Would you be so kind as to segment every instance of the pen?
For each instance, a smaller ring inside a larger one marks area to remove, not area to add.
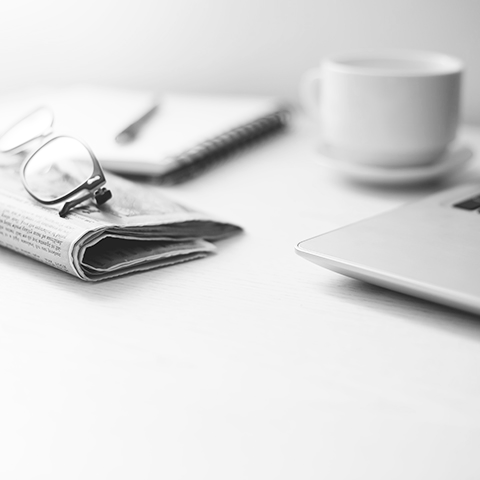
[[[153,115],[157,111],[159,104],[157,103],[150,109],[144,114],[128,126],[117,135],[115,139],[117,143],[124,144],[132,142],[137,136],[141,129],[144,125]]]

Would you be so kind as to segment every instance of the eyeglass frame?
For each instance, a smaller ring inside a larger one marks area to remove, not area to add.
[[[88,199],[93,198],[98,205],[102,205],[112,197],[111,191],[105,188],[106,180],[103,170],[97,158],[91,148],[84,141],[77,137],[64,134],[59,134],[55,135],[53,127],[54,119],[54,112],[49,107],[41,106],[32,111],[16,122],[1,135],[3,136],[14,128],[30,116],[41,110],[46,110],[50,112],[51,116],[51,120],[50,124],[40,135],[33,137],[19,145],[6,150],[1,150],[2,153],[11,154],[17,154],[25,151],[26,146],[36,140],[40,140],[42,142],[39,146],[26,156],[22,163],[20,170],[20,174],[23,185],[28,194],[38,202],[45,205],[52,205],[65,202],[59,213],[62,218],[66,216],[68,212],[76,206]],[[29,187],[25,175],[25,171],[29,163],[36,154],[43,148],[53,141],[60,138],[69,138],[78,142],[86,149],[93,163],[93,170],[89,178],[69,192],[50,200],[43,199],[34,194]],[[78,195],[83,191],[87,191],[84,195]],[[67,201],[65,200],[74,196],[73,200]]]

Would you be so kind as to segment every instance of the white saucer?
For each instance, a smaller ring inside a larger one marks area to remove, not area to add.
[[[370,165],[366,165],[334,159],[321,152],[322,156],[320,163],[325,166],[348,178],[366,183],[390,185],[410,185],[438,181],[456,173],[465,167],[473,155],[472,150],[465,146],[454,144],[434,163],[419,166],[405,167],[382,167]]]

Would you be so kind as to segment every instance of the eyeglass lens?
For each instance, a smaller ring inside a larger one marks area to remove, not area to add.
[[[94,170],[94,164],[90,153],[80,141],[69,137],[57,137],[44,145],[31,156],[25,165],[24,174],[25,184],[32,194],[42,201],[51,201],[68,194],[91,177]]]
[[[4,133],[0,138],[0,152],[6,152],[21,149],[21,147],[42,136],[52,127],[53,121],[53,113],[47,108],[41,107],[19,121]]]

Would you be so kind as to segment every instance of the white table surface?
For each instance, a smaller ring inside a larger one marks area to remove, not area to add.
[[[445,186],[399,189],[368,188],[350,183],[319,166],[313,129],[298,119],[288,133],[249,151],[197,180],[168,190],[171,197],[244,227],[245,234],[220,243],[218,254],[202,260],[95,284],[87,283],[4,249],[0,249],[0,478],[5,480],[248,479],[480,479],[480,318],[352,280],[309,263],[293,253],[297,241],[386,210]],[[464,126],[461,137],[480,153],[480,129]],[[480,176],[480,160],[477,156],[467,171],[449,184]]]

